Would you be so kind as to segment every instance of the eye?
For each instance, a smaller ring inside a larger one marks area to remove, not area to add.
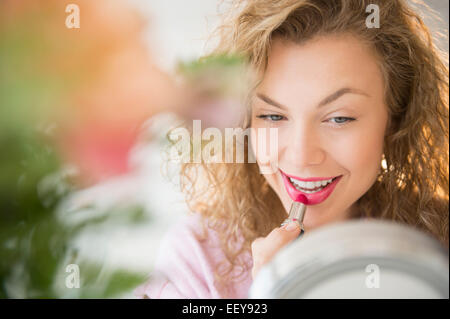
[[[356,120],[355,118],[347,117],[334,117],[329,120],[335,120],[334,123],[342,126],[348,123]]]
[[[263,119],[265,120],[274,122],[279,121],[284,119],[284,116],[275,114],[269,114],[265,115],[259,115],[255,117]]]

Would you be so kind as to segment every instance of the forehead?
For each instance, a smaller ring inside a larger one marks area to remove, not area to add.
[[[383,90],[382,75],[373,51],[363,42],[350,35],[335,35],[318,37],[301,44],[274,39],[269,55],[267,68],[258,91],[269,94],[274,98],[285,99],[291,95],[315,98],[319,99],[330,92],[346,86],[358,88],[375,95],[381,95]]]

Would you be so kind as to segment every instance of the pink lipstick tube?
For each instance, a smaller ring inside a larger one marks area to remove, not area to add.
[[[293,201],[293,202],[290,209],[288,218],[284,220],[284,222],[280,225],[283,226],[293,221],[297,222],[300,225],[301,231],[298,237],[300,237],[305,233],[304,228],[303,221],[306,211],[307,206],[306,205],[307,201],[306,196],[302,196],[305,198],[300,198],[299,201]]]

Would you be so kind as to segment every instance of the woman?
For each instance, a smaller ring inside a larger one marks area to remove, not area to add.
[[[281,248],[298,236],[300,230],[296,223],[280,228],[292,202],[288,194],[289,189],[303,192],[310,202],[304,223],[307,232],[330,223],[356,218],[375,218],[401,222],[420,229],[448,245],[448,69],[432,41],[430,32],[421,19],[404,1],[344,0],[276,0],[236,1],[225,23],[217,30],[221,40],[214,54],[233,53],[244,54],[258,75],[248,102],[249,115],[242,124],[243,128],[278,128],[278,151],[273,173],[261,175],[260,171],[267,163],[258,158],[255,148],[257,135],[252,135],[252,148],[258,163],[228,164],[183,164],[181,178],[191,207],[196,213],[177,224],[166,237],[152,279],[136,291],[138,297],[159,298],[245,298],[254,276]],[[325,198],[306,190],[320,186],[304,182],[313,178],[322,182],[332,179],[334,188]],[[366,9],[371,3],[379,7],[379,27],[371,27]],[[197,232],[202,224],[203,233]]]

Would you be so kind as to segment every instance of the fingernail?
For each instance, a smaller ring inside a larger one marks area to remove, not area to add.
[[[289,231],[293,231],[298,229],[301,226],[297,223],[299,222],[292,221],[286,226],[285,230]]]

